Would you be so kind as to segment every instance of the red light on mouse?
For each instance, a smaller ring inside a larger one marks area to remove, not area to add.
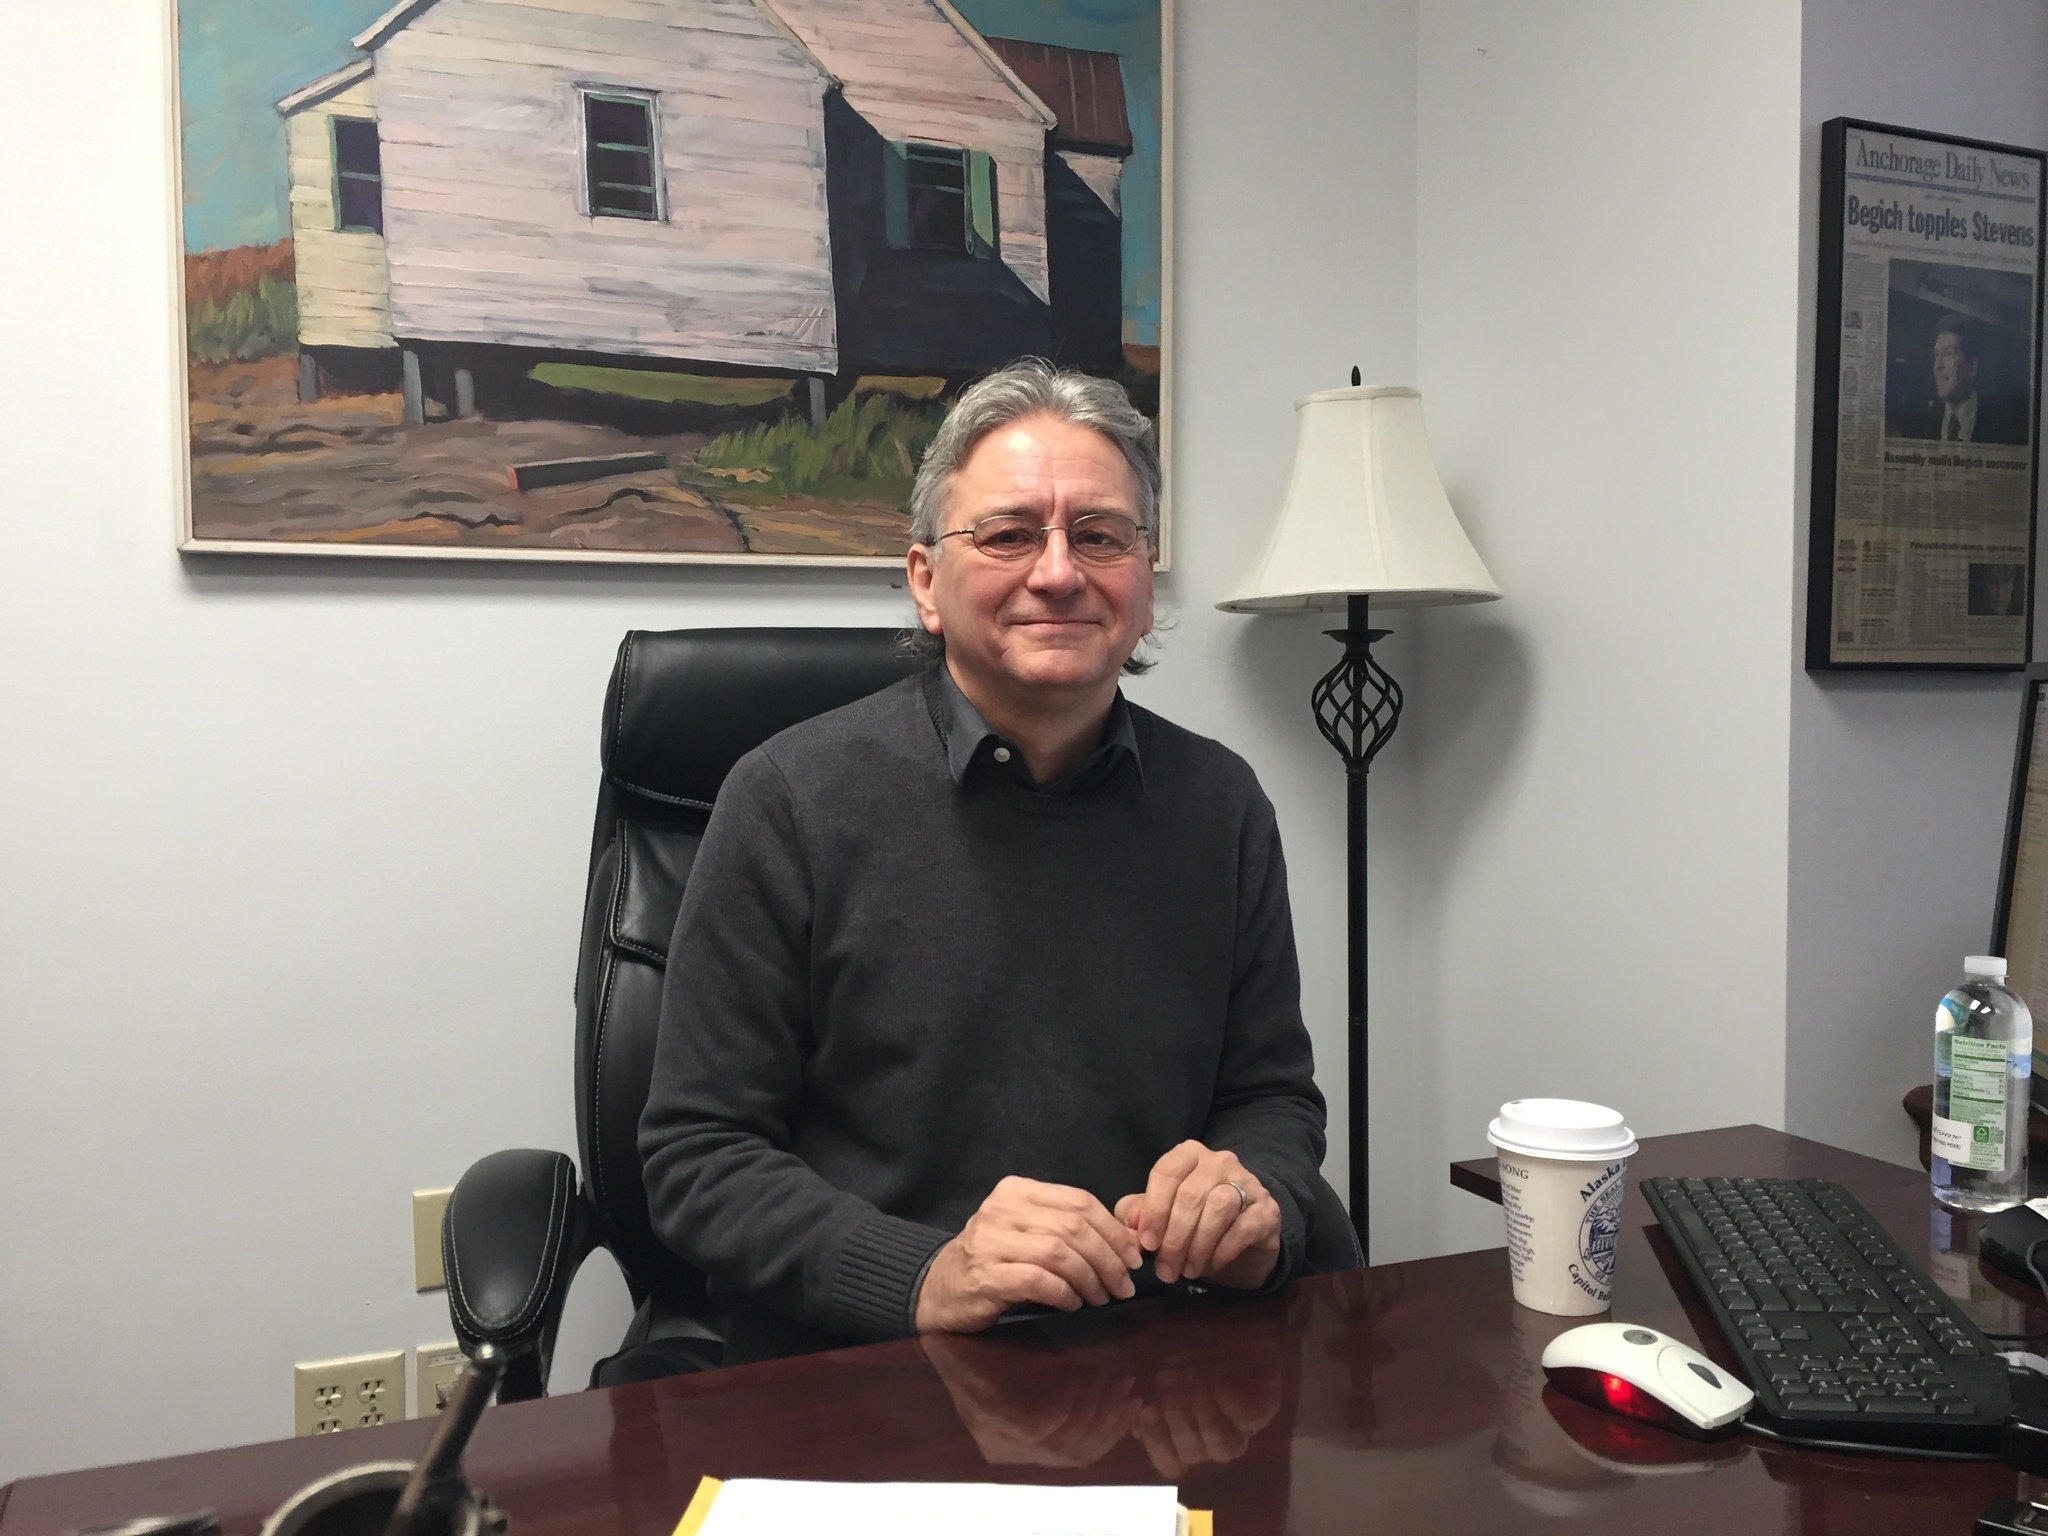
[[[1587,1405],[1634,1419],[1691,1434],[1698,1431],[1670,1407],[1638,1386],[1616,1375],[1584,1368],[1573,1367],[1547,1370],[1545,1374],[1561,1393]]]
[[[1631,1383],[1615,1375],[1603,1374],[1598,1377],[1600,1388],[1608,1406],[1617,1412],[1632,1417],[1645,1418],[1653,1416],[1652,1410],[1662,1406],[1642,1393]]]

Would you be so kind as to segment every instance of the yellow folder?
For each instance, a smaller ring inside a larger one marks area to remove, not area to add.
[[[723,1485],[722,1480],[706,1476],[702,1479],[674,1531],[673,1536],[697,1536]],[[1212,1511],[1192,1510],[1180,1507],[1176,1536],[1213,1536]]]

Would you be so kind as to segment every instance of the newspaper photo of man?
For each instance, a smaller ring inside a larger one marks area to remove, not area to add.
[[[2032,440],[2032,404],[2026,385],[2028,360],[2023,331],[1998,322],[2010,308],[2017,317],[2027,312],[2027,275],[1970,271],[1966,286],[1934,263],[1894,260],[1891,287],[1887,436],[1957,443],[2024,446]],[[1973,314],[1955,306],[1957,299],[1976,300]]]
[[[2024,617],[2026,612],[2025,566],[2014,563],[1973,563],[1968,566],[1967,614],[1971,617]]]

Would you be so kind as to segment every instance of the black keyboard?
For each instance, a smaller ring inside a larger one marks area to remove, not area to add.
[[[1839,1185],[1819,1179],[1653,1178],[1639,1185],[1758,1396],[1745,1421],[1787,1437],[1931,1449],[1994,1452],[2012,1403],[2005,1365],[1982,1333],[1900,1250],[1885,1231]]]

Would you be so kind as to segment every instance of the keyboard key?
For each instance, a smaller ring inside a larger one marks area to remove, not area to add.
[[[1893,1399],[1871,1401],[1863,1405],[1863,1411],[1872,1415],[1899,1417],[1924,1417],[1935,1410],[1927,1402]]]
[[[1969,1416],[1975,1412],[1974,1406],[1967,1402],[1944,1402],[1939,1405],[1939,1410],[1942,1415],[1949,1416]]]
[[[1837,1393],[1789,1397],[1784,1400],[1784,1410],[1789,1414],[1805,1415],[1847,1413],[1856,1412],[1858,1405],[1855,1399],[1846,1394]]]

